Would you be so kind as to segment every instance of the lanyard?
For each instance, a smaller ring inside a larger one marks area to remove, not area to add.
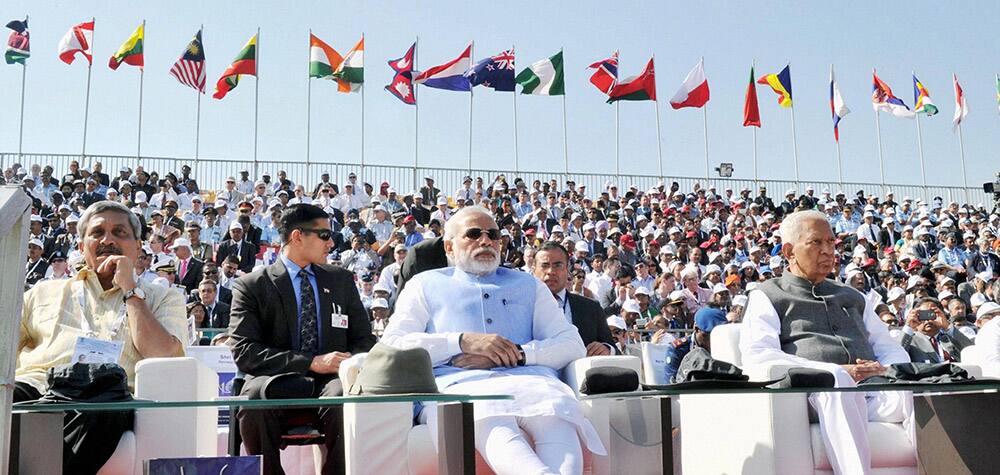
[[[90,321],[93,316],[88,316],[88,308],[86,300],[86,293],[84,287],[84,281],[78,280],[73,283],[73,293],[81,312],[81,324],[83,332],[89,337],[94,337],[98,335]],[[114,339],[120,329],[124,324],[127,316],[125,302],[121,304],[118,316],[113,323],[109,331],[109,339]]]

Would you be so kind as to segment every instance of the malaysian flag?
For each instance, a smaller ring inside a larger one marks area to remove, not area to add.
[[[170,74],[183,84],[204,93],[206,83],[205,60],[201,37],[202,33],[200,29],[186,48],[183,54],[170,70]]]

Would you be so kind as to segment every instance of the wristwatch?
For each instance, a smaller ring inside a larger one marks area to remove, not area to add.
[[[139,287],[137,286],[132,289],[128,291],[123,294],[123,302],[127,302],[131,297],[137,297],[142,300],[146,299],[145,292]]]
[[[517,366],[525,366],[526,364],[526,355],[521,345],[516,345],[517,348],[519,353],[519,358],[517,362]]]

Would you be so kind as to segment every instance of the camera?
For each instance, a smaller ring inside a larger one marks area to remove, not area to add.
[[[936,320],[937,316],[936,312],[932,310],[918,310],[918,321],[927,321]]]

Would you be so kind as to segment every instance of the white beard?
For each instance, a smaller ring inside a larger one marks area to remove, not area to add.
[[[492,248],[478,248],[465,252],[454,252],[449,256],[449,260],[455,267],[464,272],[481,276],[487,275],[495,272],[499,266],[500,262],[500,256],[498,252]],[[480,256],[484,254],[489,254],[491,258],[488,262],[475,258],[475,256]]]

